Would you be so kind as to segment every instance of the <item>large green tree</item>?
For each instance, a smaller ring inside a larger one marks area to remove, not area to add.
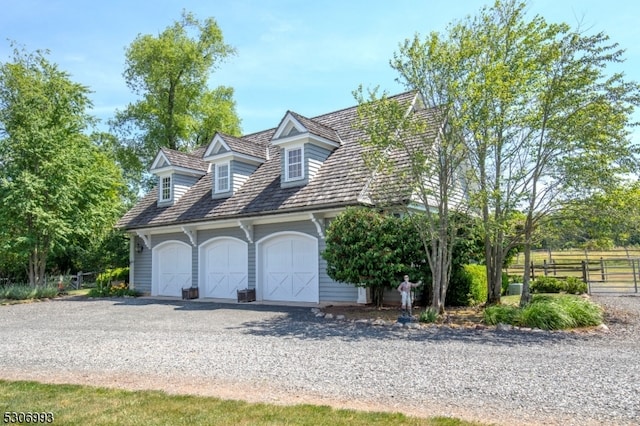
[[[209,142],[217,130],[237,136],[240,132],[240,121],[236,113],[232,87],[219,86],[211,90],[208,86],[210,75],[226,57],[235,53],[234,49],[225,43],[220,29],[213,17],[200,21],[191,13],[183,12],[181,20],[173,23],[157,36],[140,34],[131,44],[126,52],[126,66],[124,77],[128,86],[140,99],[136,102],[128,105],[125,110],[117,112],[111,127],[117,133],[128,150],[134,152],[138,162],[128,167],[137,171],[137,179],[129,179],[130,183],[138,181],[161,146],[186,151]]]
[[[417,92],[431,97],[430,105],[439,104],[428,111],[424,109],[425,96],[418,97],[411,109],[408,105],[384,94],[380,96],[373,90],[365,97],[361,88],[354,93],[359,104],[358,109],[359,119],[355,126],[367,135],[359,142],[366,148],[364,152],[365,162],[375,175],[394,177],[394,179],[380,179],[386,182],[400,181],[400,186],[393,186],[386,183],[379,188],[380,199],[371,199],[380,207],[386,207],[378,203],[388,200],[400,201],[415,234],[421,242],[421,257],[427,260],[431,274],[431,307],[444,314],[446,296],[452,271],[453,250],[456,243],[457,231],[468,205],[466,201],[466,186],[460,172],[464,165],[466,152],[460,133],[446,124],[447,108],[444,99],[445,93],[438,93],[435,87],[422,87]],[[415,214],[416,210],[424,213]]]
[[[553,249],[578,248],[580,247],[602,249],[640,244],[640,182],[622,184],[619,187],[595,194],[583,199],[574,200],[564,205],[543,223],[539,238],[545,247]]]
[[[525,15],[526,3],[510,0],[485,7],[478,13],[450,26],[446,35],[432,33],[423,40],[417,35],[403,44],[392,63],[408,86],[424,91],[435,83],[439,90],[448,94],[446,98],[449,123],[464,132],[469,164],[467,177],[475,194],[471,199],[480,214],[484,229],[488,285],[488,303],[498,303],[500,299],[502,269],[508,252],[516,245],[523,244],[527,258],[536,226],[563,201],[598,190],[615,183],[621,174],[635,170],[637,149],[629,138],[628,128],[632,111],[639,101],[638,84],[625,82],[621,74],[605,75],[606,64],[621,62],[622,51],[603,34],[587,35],[564,24],[548,24],[540,15],[528,20]],[[514,211],[522,211],[526,217],[521,227],[510,226]],[[529,276],[525,274],[522,303],[528,302],[530,295],[528,289]]]
[[[121,212],[122,201],[121,192],[123,182],[120,170],[111,159],[95,146],[84,132],[93,121],[86,111],[90,106],[87,88],[70,80],[69,75],[47,60],[44,52],[27,53],[15,48],[12,62],[0,63],[0,251],[25,266],[31,285],[43,285],[48,256],[70,244],[87,242],[107,232]]]

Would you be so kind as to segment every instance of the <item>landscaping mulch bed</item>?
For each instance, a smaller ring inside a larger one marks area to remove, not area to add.
[[[403,313],[399,305],[384,305],[379,308],[372,305],[330,305],[322,308],[322,312],[327,313],[331,313],[335,316],[342,315],[348,320],[369,319],[375,320],[380,319],[393,322]],[[483,307],[447,307],[444,315],[439,316],[435,324],[464,327],[474,327],[483,323]],[[413,308],[412,313],[414,317],[419,318],[420,314],[425,311],[424,307],[417,306]]]

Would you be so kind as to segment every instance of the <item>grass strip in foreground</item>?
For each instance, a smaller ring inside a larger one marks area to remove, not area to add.
[[[410,425],[457,426],[480,425],[455,419],[441,417],[428,419],[415,418],[396,413],[365,412],[305,404],[288,406],[265,404],[186,395],[171,395],[161,391],[131,391],[76,385],[56,385],[22,381],[0,381],[0,415],[10,412],[21,413],[38,413],[51,412],[54,416],[54,425],[257,425]]]

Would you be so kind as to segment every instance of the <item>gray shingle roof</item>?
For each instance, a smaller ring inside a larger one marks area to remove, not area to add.
[[[266,159],[266,150],[267,144],[260,141],[254,141],[242,138],[235,137],[230,135],[219,133],[220,137],[227,143],[230,149],[234,152],[248,155],[262,159]]]
[[[353,126],[357,119],[357,106],[303,120],[305,127],[313,121],[313,133],[322,129],[323,135],[334,131],[343,144],[334,150],[326,160],[313,179],[305,185],[285,188],[281,187],[281,162],[280,149],[269,143],[277,129],[272,129],[236,138],[233,143],[252,144],[262,149],[269,145],[269,157],[230,198],[212,200],[211,191],[212,185],[211,174],[205,175],[172,206],[157,207],[157,189],[152,190],[121,218],[116,226],[127,229],[132,229],[172,224],[187,223],[270,214],[274,214],[361,204],[361,197],[363,193],[372,199],[379,199],[378,193],[388,197],[388,191],[379,191],[383,188],[394,187],[394,202],[406,201],[409,196],[405,182],[389,182],[394,178],[380,173],[372,173],[365,165],[361,154],[364,149],[358,141],[365,137],[364,133]],[[434,110],[420,111],[431,124],[428,137],[435,138],[439,125]],[[390,153],[400,166],[407,163],[405,153],[399,151]],[[415,96],[412,92],[393,97],[402,102],[411,102]],[[239,149],[239,144],[232,149]]]
[[[208,172],[208,164],[202,158],[203,151],[199,148],[192,153],[185,153],[167,148],[164,147],[160,149],[172,166],[181,167],[198,171]]]
[[[288,112],[297,120],[311,133],[337,143],[340,143],[340,136],[336,130],[328,126],[322,124],[312,119],[307,118],[296,113],[291,111]]]

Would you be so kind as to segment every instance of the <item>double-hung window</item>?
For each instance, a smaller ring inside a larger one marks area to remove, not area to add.
[[[230,176],[229,163],[223,163],[221,164],[216,164],[215,169],[215,192],[217,193],[228,192],[230,188]]]
[[[166,176],[161,178],[161,184],[160,201],[167,201],[171,200],[171,176]]]
[[[303,179],[304,176],[303,171],[303,147],[296,147],[294,148],[290,148],[285,150],[285,180],[287,181]]]

